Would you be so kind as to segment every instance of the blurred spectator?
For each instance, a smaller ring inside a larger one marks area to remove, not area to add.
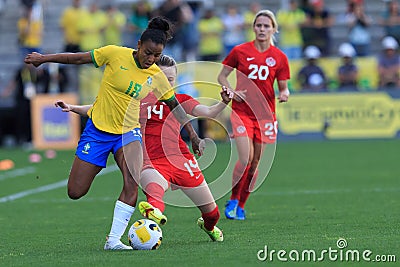
[[[353,17],[354,15],[354,8],[355,4],[364,2],[362,1],[364,0],[346,0],[346,11],[343,13],[339,13],[336,18],[336,21],[334,21],[338,24],[347,24],[349,20],[349,17]]]
[[[95,48],[103,46],[104,42],[103,37],[103,33],[106,27],[107,23],[107,17],[104,11],[98,8],[98,4],[94,1],[90,4],[89,11],[81,12],[81,16],[79,19],[78,28],[80,35],[80,49],[83,51],[89,51]]]
[[[78,26],[81,37],[80,42],[80,47],[84,52],[93,50],[104,45],[103,34],[107,24],[107,16],[104,11],[99,9],[97,4],[94,0],[89,7],[89,11],[83,12]],[[88,65],[81,65],[79,68],[79,90],[80,104],[87,105],[93,103],[98,92],[97,91],[100,85],[102,74],[101,69],[93,68]]]
[[[323,56],[328,56],[330,53],[331,40],[330,33],[330,28],[333,24],[334,19],[331,14],[324,6],[324,0],[310,0],[310,4],[311,8],[307,11],[306,16],[306,20],[302,28],[302,33],[305,47],[312,45],[317,46],[321,51]]]
[[[106,8],[107,21],[104,33],[104,44],[107,45],[117,45],[121,46],[122,44],[122,33],[124,28],[126,24],[126,18],[125,16],[116,6],[112,5],[108,5]]]
[[[379,83],[379,87],[384,89],[395,88],[399,88],[400,86],[399,71],[400,73],[400,56],[397,51],[398,47],[398,43],[394,37],[390,36],[387,36],[382,39],[381,45],[382,47],[382,53],[378,57],[378,67]]]
[[[368,56],[370,52],[371,34],[368,28],[372,21],[372,20],[369,16],[365,14],[364,10],[364,6],[363,2],[357,1],[359,2],[353,2],[353,13],[347,15],[347,24],[349,27],[349,41],[354,47],[356,51],[357,56]]]
[[[198,29],[198,25],[201,15],[200,8],[202,4],[198,1],[190,1],[188,4],[192,11],[193,17],[189,22],[184,25],[183,30],[184,37],[183,42],[182,60],[186,62],[196,61],[198,47],[200,40],[200,33]]]
[[[382,14],[381,24],[384,26],[386,35],[392,36],[398,41],[396,42],[400,42],[400,11],[399,4],[397,0],[391,0],[386,3],[387,7],[386,11]]]
[[[164,54],[170,55],[178,62],[182,61],[183,57],[183,44],[186,38],[190,38],[190,36],[185,36],[185,26],[193,20],[193,11],[187,3],[180,0],[165,0],[155,12],[155,15],[160,15],[166,18],[172,22],[173,26],[173,37],[167,44],[164,50]]]
[[[10,82],[2,93],[1,98],[13,96],[16,104],[15,109],[15,133],[18,145],[23,145],[31,142],[32,138],[31,131],[31,111],[30,106],[31,100],[37,93],[47,93],[49,88],[49,73],[44,67],[37,68],[30,64],[25,64],[16,71],[14,78]]]
[[[321,53],[318,47],[313,45],[305,48],[304,52],[304,56],[306,60],[306,65],[301,68],[298,74],[298,79],[301,85],[301,91],[306,91],[313,92],[322,91],[326,90],[327,86],[327,81],[326,76],[322,68],[318,64],[318,60],[321,55]]]
[[[6,0],[0,0],[0,15],[3,13],[5,4],[6,4]]]
[[[133,7],[133,11],[130,17],[128,26],[129,30],[133,33],[133,41],[130,41],[130,47],[136,47],[139,40],[142,32],[147,28],[148,21],[150,20],[151,14],[151,9],[150,4],[146,1],[138,1]]]
[[[87,12],[81,5],[81,0],[72,0],[71,5],[64,9],[61,16],[59,23],[60,27],[63,32],[64,40],[64,52],[69,52],[74,53],[82,51],[80,47],[81,36],[79,30],[79,22],[83,15]],[[66,65],[65,69],[68,74],[69,80],[69,87],[68,91],[75,92],[79,91],[79,82],[78,78],[79,74],[79,65]]]
[[[337,71],[338,78],[339,84],[339,90],[344,91],[348,91],[357,90],[358,82],[358,67],[354,63],[354,57],[356,56],[356,52],[353,46],[349,43],[342,43],[338,49],[338,54],[341,58],[341,63]]]
[[[301,32],[300,27],[305,21],[306,17],[304,11],[298,8],[297,0],[290,0],[290,5],[288,10],[279,10],[277,14],[277,20],[279,24],[280,30],[279,48],[287,55],[288,59],[297,59],[301,58],[302,54],[303,41]]]
[[[34,4],[36,1],[37,0],[20,0],[21,4],[25,7],[28,8],[32,8]]]
[[[224,27],[222,22],[220,18],[214,14],[214,9],[207,9],[202,19],[200,19],[198,26],[201,37],[199,47],[199,59],[203,61],[219,61],[223,52],[222,36]]]
[[[305,12],[305,13],[309,12],[310,8],[311,10],[311,5],[309,1],[310,0],[299,0],[299,8]]]
[[[76,52],[80,52],[81,50],[79,46],[80,42],[80,36],[78,24],[81,17],[83,13],[83,9],[81,7],[81,0],[72,0],[72,5],[63,10],[59,24],[64,34],[64,52],[70,52],[74,53]]]
[[[228,4],[227,8],[227,12],[222,16],[222,20],[224,27],[224,34],[223,38],[224,50],[225,56],[231,51],[233,47],[239,44],[244,42],[244,18],[239,12],[236,6],[232,4]]]
[[[24,9],[23,17],[19,18],[17,23],[18,29],[18,41],[20,46],[21,56],[24,57],[29,53],[36,52],[41,52],[41,49],[43,34],[44,27],[42,18],[34,15],[33,11],[33,7],[28,7]]]
[[[244,19],[244,27],[246,38],[245,42],[253,41],[254,39],[254,34],[253,25],[254,19],[257,13],[257,12],[261,10],[261,6],[259,2],[255,1],[254,1],[250,3],[249,9],[245,11],[243,15]]]

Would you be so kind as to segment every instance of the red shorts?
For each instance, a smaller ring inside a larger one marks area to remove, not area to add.
[[[272,119],[258,120],[249,118],[248,116],[242,115],[232,114],[231,117],[233,136],[236,137],[246,136],[252,139],[256,142],[261,143],[268,143],[270,144],[275,143],[277,135],[277,123],[276,119]]]
[[[196,158],[192,155],[187,155],[192,158],[187,158],[181,155],[173,155],[171,156],[165,157],[157,159],[145,160],[144,163],[143,170],[150,168],[153,168],[159,172],[166,180],[172,189],[185,188],[191,188],[199,186],[204,180],[204,176],[199,168]]]

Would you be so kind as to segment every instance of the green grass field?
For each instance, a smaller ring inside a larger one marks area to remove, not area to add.
[[[169,221],[163,228],[164,240],[158,251],[104,252],[103,248],[105,237],[109,230],[114,203],[120,191],[122,182],[118,170],[97,177],[88,195],[77,201],[68,200],[65,183],[73,157],[73,151],[59,151],[56,159],[45,159],[39,164],[28,163],[28,152],[16,150],[0,150],[0,159],[10,158],[15,161],[15,169],[0,172],[0,223],[1,229],[0,256],[0,266],[274,266],[398,266],[400,259],[400,167],[399,156],[400,140],[382,140],[378,141],[278,142],[275,160],[267,179],[259,189],[250,196],[247,206],[247,221],[228,221],[223,215],[223,207],[228,195],[218,201],[222,215],[218,224],[224,231],[225,239],[224,243],[214,243],[194,224],[200,213],[196,208],[182,208],[167,206],[166,211]],[[316,262],[304,261],[294,262],[289,258],[289,252],[295,250],[301,254],[303,250],[315,250],[318,258],[320,252],[329,248],[338,250],[345,254],[347,250],[372,251],[371,260],[378,254],[389,259],[390,255],[396,255],[396,263],[381,263],[361,261],[330,260],[326,253],[323,261]],[[288,253],[282,256],[288,259],[286,263],[279,260],[277,254],[273,254],[273,260],[259,261],[256,254],[266,246],[271,250],[283,250]],[[347,240],[347,247],[339,250],[336,243],[339,238]],[[136,211],[130,223],[142,217]],[[42,187],[54,184],[55,189]],[[208,170],[207,175],[212,176],[212,170]],[[42,188],[42,192],[38,192],[37,188]]]

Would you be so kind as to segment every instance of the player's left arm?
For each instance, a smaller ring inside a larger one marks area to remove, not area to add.
[[[194,129],[186,113],[176,98],[177,97],[174,97],[168,100],[163,100],[163,101],[169,108],[172,112],[175,117],[183,127],[184,127],[188,134],[192,144],[192,148],[194,152],[195,153],[199,155],[199,156],[202,155],[205,147],[204,140],[200,139]]]
[[[234,95],[234,92],[228,88],[224,86],[222,86],[221,92],[220,92],[222,100],[216,104],[212,105],[213,106],[208,106],[200,104],[195,106],[192,111],[192,115],[196,117],[202,116],[204,117],[211,118],[215,118],[229,103],[232,99]]]
[[[88,117],[88,113],[87,115],[88,110],[93,106],[91,105],[75,105],[69,104],[65,102],[62,100],[58,100],[55,102],[55,106],[61,108],[63,112],[73,112],[79,115],[84,117]]]
[[[278,85],[279,93],[278,98],[279,102],[287,102],[290,94],[288,87],[288,83],[287,80],[278,80]]]

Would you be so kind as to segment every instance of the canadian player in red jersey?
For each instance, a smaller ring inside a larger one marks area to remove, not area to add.
[[[150,205],[157,210],[156,214],[163,212],[165,208],[163,197],[165,192],[170,186],[174,189],[181,189],[195,204],[200,209],[202,216],[198,219],[197,223],[209,236],[214,241],[223,241],[223,233],[216,225],[220,216],[218,207],[199,167],[196,159],[180,136],[180,124],[174,117],[170,109],[153,94],[149,95],[141,100],[140,117],[141,129],[143,136],[144,156],[144,163],[141,175],[140,183]],[[185,111],[196,117],[201,116],[211,118],[215,117],[223,110],[233,97],[233,92],[224,87],[221,93],[222,101],[212,106],[204,106],[187,94],[175,94]],[[176,62],[169,56],[162,55],[157,64],[167,77],[173,87],[177,74]],[[65,111],[71,111],[86,117],[89,106],[70,105],[60,100],[55,103]],[[147,216],[145,212],[141,210],[142,215]],[[139,206],[140,210],[143,202]]]
[[[273,13],[268,10],[261,10],[256,14],[253,24],[253,30],[255,34],[255,40],[235,46],[223,61],[224,65],[218,77],[219,84],[228,88],[232,88],[227,78],[235,68],[237,81],[234,98],[232,102],[232,111],[231,120],[233,133],[237,147],[239,159],[234,168],[232,180],[232,191],[230,199],[226,204],[225,215],[228,219],[245,220],[244,206],[253,188],[257,175],[258,165],[266,144],[276,142],[277,124],[275,113],[275,102],[274,83],[276,79],[279,91],[278,99],[280,103],[288,101],[289,93],[287,81],[290,77],[288,60],[285,54],[275,46],[273,41],[274,35],[278,30],[278,25]]]
[[[198,224],[209,236],[214,241],[223,241],[222,231],[215,226],[219,218],[219,210],[204,178],[196,159],[180,136],[180,127],[177,120],[173,117],[169,108],[161,102],[153,95],[149,95],[141,101],[141,122],[143,135],[144,155],[144,165],[142,170],[140,183],[149,203],[163,212],[165,207],[163,200],[164,193],[171,186],[172,189],[181,189],[193,202],[201,211],[202,217],[198,219]],[[200,116],[212,118],[218,115],[226,106],[230,101],[233,96],[233,92],[224,87],[221,93],[222,101],[212,106],[206,106],[201,104],[190,96],[185,94],[176,94],[177,99],[182,103],[182,107],[190,114],[196,117]],[[162,56],[157,64],[167,77],[171,85],[174,85],[177,74],[176,64],[174,60],[167,56]]]

